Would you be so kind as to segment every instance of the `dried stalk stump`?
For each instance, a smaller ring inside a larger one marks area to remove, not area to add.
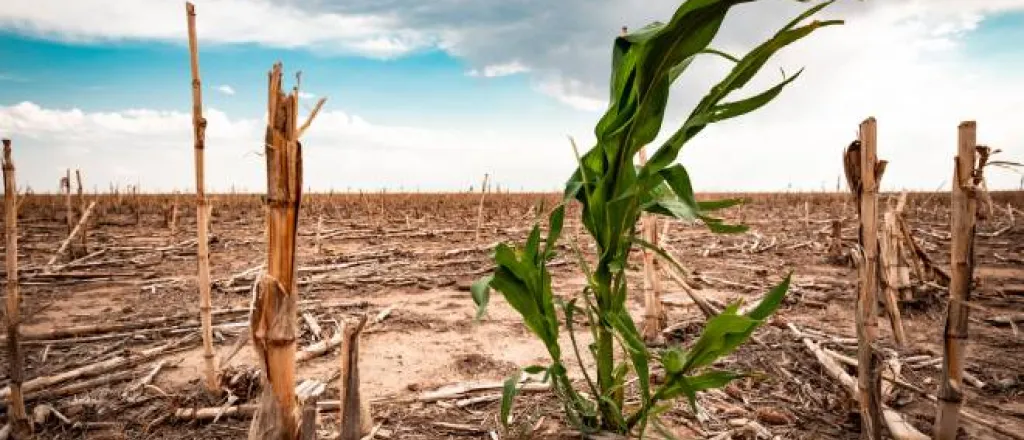
[[[877,160],[877,127],[875,118],[869,118],[860,124],[859,139],[847,148],[844,158],[846,177],[851,190],[856,197],[860,222],[859,238],[863,260],[859,267],[860,283],[857,301],[856,325],[859,344],[858,359],[862,367],[858,371],[858,399],[862,421],[862,438],[870,440],[881,440],[881,419],[880,372],[878,358],[874,345],[877,334],[877,293],[879,285],[878,244],[878,187],[887,162]]]
[[[958,423],[963,397],[964,364],[968,338],[969,309],[967,305],[971,298],[974,257],[974,238],[976,226],[978,203],[977,196],[980,173],[975,167],[976,137],[976,125],[974,121],[961,122],[958,131],[958,153],[955,159],[951,201],[951,268],[947,312],[943,336],[943,372],[940,382],[938,396],[939,402],[935,425],[935,438],[939,440],[953,440],[957,437]]]
[[[340,435],[338,440],[358,440],[368,433],[373,425],[369,410],[361,398],[359,370],[359,337],[367,322],[367,318],[364,314],[356,324],[346,324],[342,332],[341,369],[341,377],[339,383],[339,393],[341,400]]]
[[[29,438],[32,433],[32,425],[28,418],[25,407],[23,393],[24,359],[19,338],[20,312],[20,296],[18,274],[17,190],[16,186],[15,169],[11,155],[11,141],[3,138],[3,161],[2,165],[4,182],[6,257],[7,282],[6,289],[6,318],[8,375],[10,379],[8,398],[8,414],[11,430],[15,438]]]
[[[262,363],[263,392],[249,431],[249,439],[275,439],[290,440],[300,437],[299,412],[294,386],[295,382],[296,343],[298,331],[298,284],[296,265],[296,248],[298,220],[302,186],[302,149],[298,137],[298,110],[299,92],[297,87],[287,94],[282,89],[283,66],[277,62],[269,73],[268,120],[265,143],[265,155],[267,162],[266,232],[267,242],[267,264],[265,273],[259,282],[251,316],[251,333],[253,345]]]

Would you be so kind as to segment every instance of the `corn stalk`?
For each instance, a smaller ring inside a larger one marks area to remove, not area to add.
[[[744,86],[778,50],[822,27],[842,22],[832,21],[800,23],[832,2],[816,5],[791,21],[773,36],[740,59],[708,47],[732,6],[753,0],[688,0],[681,5],[668,23],[656,23],[615,39],[613,46],[610,106],[595,128],[597,144],[578,160],[579,166],[567,183],[563,202],[550,213],[547,238],[542,243],[539,225],[534,227],[524,246],[516,248],[501,243],[495,250],[495,274],[474,284],[471,290],[479,307],[488,302],[490,288],[500,291],[511,306],[521,314],[527,327],[546,344],[552,364],[526,368],[527,373],[546,372],[563,403],[569,421],[585,431],[601,430],[643,435],[649,418],[667,408],[659,403],[684,396],[693,404],[698,391],[723,386],[740,374],[709,367],[715,360],[734,351],[778,307],[788,287],[788,278],[770,291],[759,305],[743,315],[735,303],[709,320],[702,335],[690,348],[671,347],[657,354],[648,350],[624,304],[627,296],[626,266],[634,244],[663,255],[663,249],[636,237],[636,225],[644,213],[703,222],[712,232],[737,233],[747,229],[711,216],[712,211],[740,204],[739,199],[697,203],[686,168],[674,163],[683,145],[712,123],[744,115],[766,105],[800,74],[787,77],[771,88],[747,98],[725,101],[732,92]],[[635,155],[659,135],[672,83],[703,53],[718,56],[733,64],[732,70],[703,97],[678,129],[638,168],[634,163]],[[581,222],[597,245],[596,261],[590,261],[573,245],[588,284],[578,296],[564,303],[553,295],[547,263],[554,257],[567,204],[574,200],[581,205]],[[560,303],[577,361],[585,371],[589,397],[576,390],[566,374],[558,339],[559,325],[555,305]],[[596,362],[595,376],[586,371],[572,327],[574,314],[581,313],[587,318],[595,341],[590,350]],[[636,378],[639,406],[625,407],[625,388],[630,371]],[[666,372],[665,382],[654,387],[650,380],[650,364],[659,360]],[[616,342],[628,356],[617,362],[614,355]],[[503,400],[501,419],[506,421],[511,398]]]
[[[24,401],[22,386],[24,375],[24,359],[19,339],[20,311],[20,296],[18,274],[17,190],[16,186],[15,169],[11,156],[11,141],[3,138],[3,161],[2,165],[5,191],[5,211],[6,263],[7,280],[6,291],[6,314],[7,350],[10,382],[9,389],[8,413],[15,438],[29,438],[33,427],[27,416]]]
[[[208,391],[215,392],[219,389],[212,343],[212,320],[211,313],[212,307],[208,232],[210,209],[204,188],[204,176],[205,172],[204,157],[206,120],[202,115],[202,104],[201,81],[199,74],[198,47],[195,22],[195,11],[193,3],[186,3],[186,7],[191,65],[194,141],[196,188],[198,285],[200,300],[201,331],[203,343],[204,373],[205,384]],[[136,216],[139,208],[136,204]]]
[[[642,327],[642,334],[646,343],[659,343],[662,339],[662,331],[667,323],[667,315],[661,300],[662,289],[660,276],[658,270],[658,262],[653,252],[645,249],[643,253],[644,293],[644,319]],[[644,241],[655,246],[659,246],[658,227],[658,218],[651,214],[644,214],[641,218],[641,227]],[[646,163],[647,157],[645,148],[640,148],[639,153],[639,162],[641,166]]]
[[[967,305],[971,298],[974,257],[974,241],[978,202],[977,195],[981,172],[975,169],[976,135],[976,124],[972,120],[960,124],[958,131],[958,153],[955,159],[951,206],[951,272],[946,320],[943,335],[943,368],[938,395],[939,402],[935,426],[935,439],[940,440],[952,440],[957,438],[959,414],[963,399],[963,378],[968,336],[969,309]]]
[[[298,110],[299,95],[297,87],[287,94],[282,91],[282,66],[277,62],[269,74],[268,122],[265,141],[265,154],[267,161],[266,235],[267,239],[267,271],[259,282],[250,322],[253,345],[262,362],[263,395],[249,431],[249,439],[272,439],[291,440],[299,437],[299,412],[295,392],[295,359],[298,322],[297,310],[298,288],[296,273],[296,246],[298,221],[302,192],[302,153],[299,141]],[[307,127],[315,114],[302,126]]]
[[[859,237],[863,253],[863,261],[860,265],[860,287],[857,299],[856,324],[858,339],[858,400],[861,413],[862,439],[881,439],[881,378],[877,352],[874,347],[874,342],[877,337],[877,296],[879,284],[878,199],[878,187],[887,162],[877,160],[877,126],[874,117],[861,122],[859,133],[859,141],[846,152],[851,161],[857,160],[856,171],[860,174],[848,175],[857,199],[860,222]]]

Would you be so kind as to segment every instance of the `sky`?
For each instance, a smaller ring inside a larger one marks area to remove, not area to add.
[[[317,190],[461,191],[478,185],[486,172],[501,189],[559,191],[576,163],[567,137],[572,136],[583,149],[594,144],[593,128],[607,104],[611,44],[623,25],[633,29],[671,17],[678,0],[433,0],[196,0],[204,115],[208,121],[206,160],[207,191],[262,191],[266,184],[262,142],[265,120],[267,71],[278,60],[289,74],[302,71],[300,112],[308,112],[321,96],[328,102],[304,137],[305,186]],[[858,123],[871,115],[878,119],[879,157],[889,161],[882,189],[948,189],[959,121],[978,120],[978,142],[1002,150],[997,159],[1024,161],[1024,0],[838,0],[819,17],[845,19],[846,25],[825,28],[783,50],[738,97],[753,93],[778,80],[780,73],[806,69],[800,77],[762,111],[710,127],[685,147],[679,160],[689,169],[697,191],[833,191],[842,173],[841,152],[856,136]],[[20,187],[54,192],[65,169],[81,169],[89,191],[138,184],[143,191],[191,191],[194,187],[189,60],[184,3],[176,0],[4,0],[0,13],[0,135],[12,139]],[[735,7],[711,46],[736,54],[745,53],[809,5],[791,0],[763,0]],[[699,59],[673,87],[664,131],[673,131],[704,91],[728,71],[726,62],[710,57]],[[1015,189],[1024,184],[1021,174],[993,168],[988,174],[989,188]]]

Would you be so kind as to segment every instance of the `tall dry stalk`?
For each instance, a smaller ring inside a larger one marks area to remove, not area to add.
[[[645,309],[642,333],[645,341],[649,343],[655,343],[663,341],[662,332],[667,323],[667,315],[661,300],[662,288],[658,270],[658,262],[651,250],[644,248],[643,253],[644,291],[644,303]],[[655,246],[659,246],[659,240],[657,231],[658,225],[658,218],[654,215],[646,213],[641,216],[641,225],[643,240]],[[646,149],[641,147],[638,154],[641,167],[647,162]]]
[[[170,235],[172,239],[177,235],[178,204],[178,196],[179,195],[175,194],[172,204],[171,210],[170,217],[168,221],[168,227],[170,231]]]
[[[24,361],[19,339],[20,311],[20,298],[18,274],[17,200],[17,194],[14,164],[11,157],[11,141],[3,138],[3,173],[5,192],[5,204],[6,266],[7,276],[6,299],[7,350],[9,368],[10,388],[8,407],[8,414],[15,438],[29,438],[32,431],[32,425],[27,417],[22,390],[24,371]]]
[[[76,196],[78,204],[78,211],[80,218],[83,216],[87,206],[85,201],[82,177],[80,170],[76,168],[75,173],[77,187]],[[80,234],[81,239],[79,255],[85,255],[89,253],[88,248],[88,233],[84,229]],[[88,228],[87,223],[81,227]]]
[[[205,384],[208,391],[217,391],[218,387],[212,341],[212,311],[208,231],[210,211],[204,188],[204,157],[206,121],[202,115],[202,103],[201,82],[199,74],[198,47],[195,23],[195,6],[189,2],[186,6],[191,67],[195,164],[197,228],[198,237],[197,246],[198,281],[203,349]]]
[[[962,388],[968,333],[969,309],[966,305],[971,298],[971,285],[974,261],[974,240],[977,209],[977,176],[975,168],[976,134],[976,124],[973,120],[960,123],[958,130],[958,153],[955,161],[951,199],[951,272],[946,320],[943,335],[943,373],[938,392],[939,403],[935,424],[935,439],[940,440],[954,440],[957,436],[959,414],[963,399]]]
[[[482,183],[481,190],[481,195],[478,207],[478,215],[475,236],[475,242],[479,242],[483,218],[483,213],[484,203],[487,191],[487,187],[489,178],[489,174],[485,173]]]
[[[851,190],[857,198],[860,223],[859,237],[862,250],[862,260],[860,266],[860,286],[857,301],[856,326],[859,344],[858,353],[858,398],[861,415],[862,438],[874,440],[881,438],[881,417],[880,366],[874,344],[877,334],[877,294],[879,285],[878,242],[878,187],[887,162],[877,160],[877,130],[875,118],[869,118],[860,124],[859,139],[848,148],[845,157],[845,169]]]
[[[282,66],[277,62],[269,74],[268,124],[265,141],[265,154],[267,161],[267,233],[267,267],[254,299],[250,325],[253,344],[263,364],[263,393],[249,432],[249,439],[296,439],[299,435],[299,413],[295,392],[295,358],[297,331],[297,309],[296,244],[302,182],[302,159],[297,126],[298,106],[298,87],[287,94],[282,91]]]
[[[69,235],[70,235],[76,224],[71,195],[71,174],[70,169],[66,169],[66,176],[62,178],[61,183],[62,190],[65,196],[65,206],[67,230]]]

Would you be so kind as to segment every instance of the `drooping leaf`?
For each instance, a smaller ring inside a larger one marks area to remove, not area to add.
[[[472,297],[477,309],[476,315],[475,319],[479,321],[486,312],[490,297],[490,284],[493,279],[493,275],[489,275],[481,278],[473,282],[470,287]]]
[[[745,225],[736,225],[724,223],[724,221],[720,219],[704,215],[700,215],[699,217],[712,232],[722,234],[734,234],[747,232],[750,228]]]
[[[747,202],[747,200],[742,198],[732,198],[728,199],[724,199],[708,201],[699,201],[698,206],[702,212],[709,212],[728,208],[742,204]]]
[[[735,64],[729,75],[713,87],[709,93],[699,102],[685,122],[652,156],[641,172],[641,178],[658,172],[673,162],[684,144],[711,123],[743,114],[742,109],[752,111],[771,101],[792,79],[787,80],[776,86],[751,98],[737,102],[723,115],[716,116],[716,106],[732,92],[744,86],[778,50],[806,36],[817,29],[827,26],[842,24],[840,20],[816,21],[798,28],[793,27],[832,2],[828,2],[810,8],[768,40],[749,52]]]

